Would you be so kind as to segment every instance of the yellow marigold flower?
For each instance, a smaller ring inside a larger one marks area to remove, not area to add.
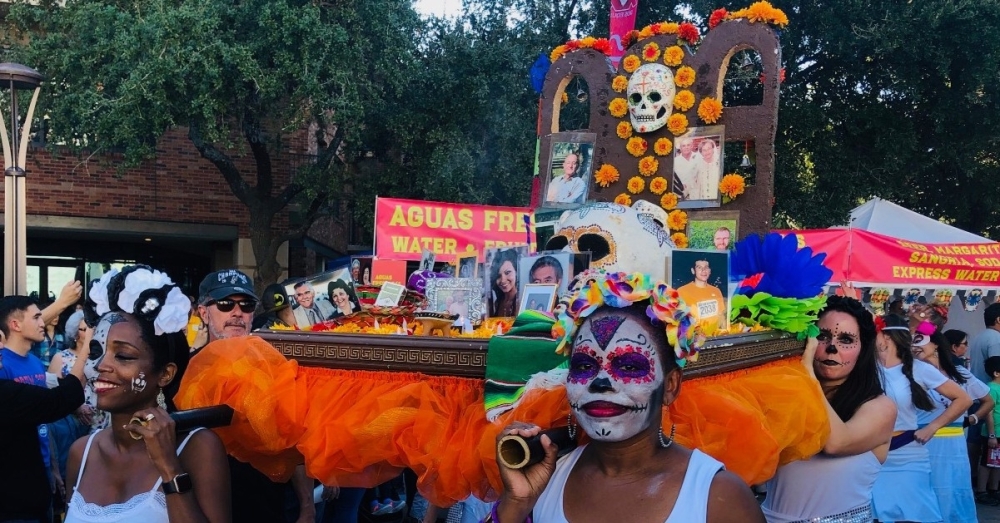
[[[658,169],[658,160],[652,156],[646,156],[641,159],[639,163],[639,173],[644,176],[650,176],[656,173]]]
[[[648,145],[647,141],[640,137],[633,137],[628,140],[626,147],[627,151],[631,154],[636,157],[640,157],[647,151]]]
[[[694,84],[696,76],[694,69],[688,66],[684,66],[679,68],[675,74],[675,84],[679,87],[685,88]]]
[[[618,75],[613,79],[612,83],[612,87],[614,91],[618,92],[622,92],[626,90],[628,83],[628,81],[626,77],[622,75]]]
[[[670,230],[684,230],[687,224],[688,218],[687,213],[681,210],[673,210],[668,215],[667,220],[667,224]]]
[[[698,114],[702,121],[711,124],[716,123],[721,118],[723,110],[722,103],[714,98],[706,97],[699,103]]]
[[[613,166],[609,164],[603,164],[595,174],[595,182],[602,187],[607,187],[619,180],[619,171]]]
[[[669,211],[674,209],[678,203],[678,198],[676,194],[672,193],[666,193],[661,197],[660,202],[660,206],[665,210]]]
[[[630,193],[635,194],[642,192],[645,188],[645,182],[641,177],[636,176],[629,179],[627,185],[627,189]]]
[[[667,23],[663,23],[659,24],[659,28],[660,32],[659,34],[677,34],[679,27],[679,23],[669,22]]]
[[[652,62],[658,60],[660,55],[660,50],[659,46],[654,42],[652,42],[647,44],[643,47],[642,54],[643,59],[649,62]]]
[[[560,45],[556,46],[550,54],[550,61],[554,62],[564,55],[568,49],[566,45]]]
[[[616,128],[616,132],[618,137],[622,139],[626,139],[632,136],[633,130],[630,122],[624,121],[618,124]]]
[[[671,235],[671,240],[677,248],[682,249],[688,248],[689,244],[688,237],[683,232],[678,232]]]
[[[675,67],[680,65],[684,57],[684,50],[679,46],[670,46],[664,50],[663,56],[664,58],[664,63],[669,66]]]
[[[772,14],[772,18],[770,22],[780,27],[784,27],[788,25],[789,21],[787,15],[780,9],[775,8]]]
[[[668,130],[676,136],[683,134],[687,131],[688,121],[685,115],[681,114],[673,114],[668,119],[667,124]]]
[[[609,104],[609,111],[611,115],[617,118],[623,117],[627,112],[628,105],[624,98],[614,98]]]
[[[679,90],[675,96],[673,104],[676,109],[680,111],[687,111],[694,105],[695,97],[691,91],[687,90]]]
[[[774,10],[773,6],[769,3],[765,1],[759,1],[750,5],[747,9],[747,19],[751,22],[767,22],[772,18],[772,14]]]
[[[641,39],[645,39],[650,37],[654,35],[654,33],[651,26],[647,26],[645,27],[639,31],[639,38]]]
[[[625,206],[632,206],[632,198],[627,194],[623,193],[616,196],[613,203],[619,204]]]
[[[741,175],[733,173],[725,175],[720,181],[719,188],[720,192],[731,200],[744,193],[745,189],[745,180]]]
[[[649,191],[656,195],[660,195],[664,193],[668,188],[668,183],[666,179],[662,177],[657,177],[652,179],[649,185]]]
[[[592,36],[588,36],[583,38],[579,41],[580,47],[585,48],[591,48],[594,44],[596,42],[596,38]]]
[[[654,144],[654,151],[657,155],[662,156],[669,154],[672,150],[672,142],[667,138],[659,138]]]
[[[568,96],[566,92],[563,92],[561,96],[561,103],[563,104],[567,104],[569,100]]]
[[[641,61],[637,56],[633,55],[629,55],[624,57],[621,63],[623,70],[629,73],[633,72],[641,65]]]

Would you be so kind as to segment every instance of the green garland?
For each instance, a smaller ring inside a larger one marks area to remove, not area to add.
[[[816,336],[819,332],[816,323],[819,313],[826,304],[826,295],[805,299],[781,298],[759,291],[752,296],[738,294],[732,297],[731,322],[752,326],[756,324],[767,328],[796,334],[799,339]]]

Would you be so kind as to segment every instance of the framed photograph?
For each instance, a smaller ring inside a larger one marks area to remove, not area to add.
[[[596,139],[596,133],[556,133],[551,135],[551,148],[550,161],[543,174],[542,208],[569,209],[579,207],[587,200],[592,179],[593,161]]]
[[[478,252],[474,251],[469,253],[462,254],[457,256],[456,266],[457,268],[456,273],[459,278],[478,278]]]
[[[351,276],[355,284],[360,285],[372,285],[373,280],[372,273],[373,256],[355,256],[357,257],[352,257],[350,267]]]
[[[706,335],[724,334],[728,328],[728,308],[730,287],[729,282],[729,251],[682,249],[675,249],[670,258],[670,283],[678,292],[681,298],[691,308],[692,313],[705,330]]]
[[[725,126],[710,126],[708,127],[694,127],[687,133],[676,138],[673,161],[674,170],[672,190],[678,197],[678,208],[704,208],[721,206],[721,195],[719,191],[719,184],[723,174],[724,162],[723,153],[725,141]]]
[[[519,308],[519,312],[524,312],[530,310],[545,312],[550,312],[554,307],[558,290],[558,285],[550,284],[526,284]]]
[[[483,302],[487,304],[488,317],[516,317],[519,300],[520,279],[519,266],[521,258],[528,255],[528,246],[523,246],[485,249],[485,264],[481,273],[482,287],[484,294]]]
[[[317,323],[360,312],[361,308],[349,268],[345,267],[286,284],[286,291],[292,298],[293,311],[298,328],[305,330]]]
[[[689,239],[689,248],[694,249],[712,249],[720,251],[731,251],[739,236],[739,211],[703,211],[695,213],[690,213],[686,233]]]
[[[482,283],[479,279],[467,278],[440,278],[427,280],[426,295],[428,302],[427,309],[436,312],[445,312],[467,318],[474,325],[480,324],[485,317],[485,309],[482,299]]]
[[[557,296],[566,292],[573,276],[574,264],[574,253],[566,251],[544,251],[539,253],[523,256],[519,262],[518,271],[521,276],[519,284],[519,293],[523,298],[527,286],[533,284],[553,284],[557,286]]]
[[[421,258],[418,270],[421,271],[433,271],[436,257],[435,253],[425,248],[422,252]]]

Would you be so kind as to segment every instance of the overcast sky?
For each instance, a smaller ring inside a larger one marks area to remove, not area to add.
[[[458,15],[462,9],[462,0],[414,0],[414,8],[422,15],[447,16]]]

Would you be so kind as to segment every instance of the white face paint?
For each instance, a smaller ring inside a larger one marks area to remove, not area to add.
[[[100,344],[101,351],[99,361],[107,352],[107,342],[110,329],[114,324],[120,323],[126,321],[126,318],[118,312],[112,312],[104,315],[100,320],[98,324],[94,329],[93,340]]]
[[[657,407],[656,395],[661,395],[664,378],[656,349],[645,328],[630,317],[623,314],[612,313],[586,320],[579,330],[574,343],[566,389],[571,408],[580,425],[590,438],[596,441],[615,442],[627,440],[647,430],[653,413],[650,407]]]

